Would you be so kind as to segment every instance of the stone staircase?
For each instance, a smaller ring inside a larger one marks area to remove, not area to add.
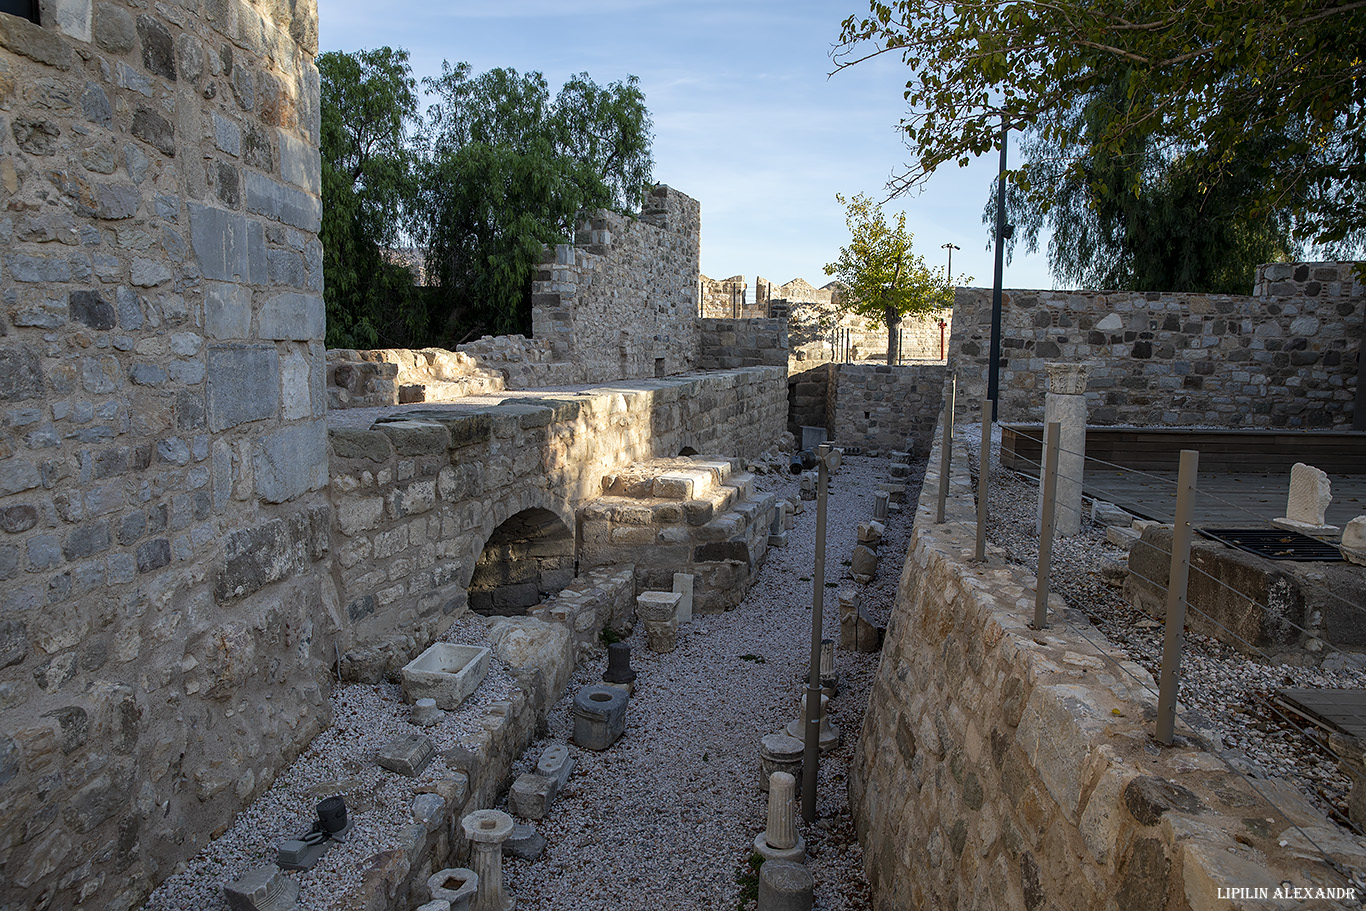
[[[603,495],[580,509],[582,541],[579,553],[580,566],[634,563],[636,591],[672,590],[673,573],[694,574],[694,612],[705,613],[731,609],[740,602],[767,554],[769,529],[775,510],[776,496],[755,492],[752,475],[740,471],[739,461],[713,455],[652,460],[634,463],[603,478]]]

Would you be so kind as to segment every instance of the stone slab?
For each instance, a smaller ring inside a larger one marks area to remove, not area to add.
[[[432,743],[427,737],[415,734],[400,736],[388,744],[376,755],[376,761],[382,768],[412,778],[418,777],[437,754]]]

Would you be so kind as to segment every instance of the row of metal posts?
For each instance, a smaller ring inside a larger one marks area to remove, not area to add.
[[[1173,540],[1169,570],[1163,655],[1160,672],[1158,709],[1155,738],[1164,745],[1173,743],[1187,602],[1193,510],[1198,464],[1198,451],[1181,450]],[[1048,628],[1048,602],[1052,547],[1055,529],[1055,512],[1061,424],[1053,421],[1046,426],[1042,481],[1042,507],[1033,628],[1039,630]],[[986,562],[986,539],[994,402],[989,399],[982,401],[982,433],[977,491],[976,539],[975,560]],[[949,485],[956,396],[956,377],[951,377],[944,399],[936,524],[944,524]]]

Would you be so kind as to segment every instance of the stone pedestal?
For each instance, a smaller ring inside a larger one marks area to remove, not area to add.
[[[790,773],[779,771],[770,776],[768,816],[766,830],[755,837],[754,850],[768,861],[791,861],[801,863],[806,860],[804,839],[796,831],[794,808],[796,780]]]
[[[875,495],[874,514],[874,518],[879,521],[885,522],[888,518],[890,498],[890,493],[886,491],[877,491]]]
[[[762,737],[760,749],[760,773],[759,782],[761,790],[768,791],[772,774],[779,771],[786,772],[800,783],[802,774],[804,745],[802,741],[783,732],[777,732]]]
[[[502,857],[501,845],[513,832],[514,822],[508,814],[495,810],[485,809],[472,812],[462,819],[462,830],[471,843],[472,867],[477,880],[477,892],[470,907],[472,911],[512,911],[516,903],[513,897],[504,893],[501,861]]]
[[[624,731],[628,695],[621,690],[607,686],[594,685],[582,688],[576,695],[574,701],[573,741],[582,747],[599,751],[609,748]]]
[[[841,593],[839,597],[840,636],[839,648],[846,650],[869,653],[877,651],[881,648],[883,629],[874,622],[861,607],[859,596],[851,594]]]
[[[1087,412],[1085,399],[1087,367],[1080,363],[1050,362],[1045,365],[1048,377],[1048,391],[1045,399],[1043,465],[1047,464],[1047,425],[1056,422],[1061,424],[1058,459],[1055,508],[1055,532],[1063,537],[1080,533],[1082,513],[1082,492],[1085,467],[1085,443]],[[1036,513],[1041,527],[1043,507],[1043,484],[1041,478],[1039,499]]]
[[[434,698],[423,697],[417,700],[411,711],[411,720],[414,725],[425,727],[433,726],[441,721],[445,714],[437,705]]]
[[[661,653],[671,652],[676,648],[679,623],[678,610],[684,594],[677,592],[666,592],[646,591],[637,596],[637,615],[644,623],[647,636],[647,646],[653,651]]]
[[[804,865],[788,861],[775,860],[767,862],[760,868],[760,880],[758,894],[758,911],[811,911],[814,905],[814,877]]]
[[[841,733],[838,727],[829,722],[827,710],[829,696],[821,695],[819,713],[820,722],[819,743],[819,748],[822,754],[834,749],[839,745]],[[800,711],[797,719],[787,725],[786,730],[791,737],[804,741],[807,712],[807,695],[804,691],[801,698]]]
[[[297,899],[300,889],[299,884],[272,865],[255,868],[237,880],[224,886],[224,895],[231,911],[293,911],[298,908]]]

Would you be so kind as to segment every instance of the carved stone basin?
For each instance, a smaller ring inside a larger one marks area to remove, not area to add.
[[[475,690],[486,675],[490,654],[490,648],[437,642],[402,668],[404,698],[412,704],[421,698],[433,698],[440,710],[453,711]]]

